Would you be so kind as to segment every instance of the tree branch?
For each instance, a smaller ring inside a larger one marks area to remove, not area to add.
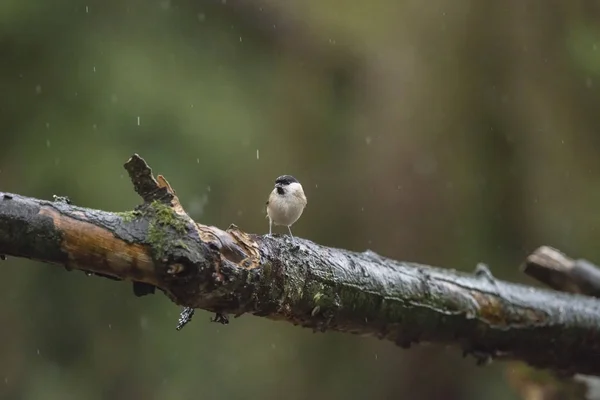
[[[479,264],[474,275],[384,258],[369,250],[361,253],[325,247],[300,238],[249,234],[232,225],[227,231],[194,222],[183,210],[175,193],[163,177],[153,178],[150,168],[139,156],[135,155],[124,165],[144,203],[131,212],[113,213],[76,207],[64,202],[51,202],[0,192],[0,253],[63,265],[67,267],[156,286],[178,305],[240,316],[245,313],[281,320],[322,331],[331,330],[378,337],[406,347],[419,342],[431,342],[456,345],[483,361],[498,358],[520,359],[533,365],[567,373],[600,374],[600,301],[589,297],[554,292],[496,280],[485,266]]]
[[[565,292],[583,294],[597,298],[600,297],[600,269],[586,260],[574,260],[566,256],[557,250],[543,245],[528,257],[523,267],[523,272],[554,289]]]
[[[542,246],[528,256],[522,268],[524,273],[557,290],[570,293],[579,293],[598,298],[600,294],[600,269],[586,260],[573,260],[554,248]],[[600,387],[600,378],[580,374],[567,377],[548,371],[539,371],[521,366],[512,365],[507,371],[509,380],[525,399],[533,391],[540,400],[561,398],[568,399],[590,399],[597,398],[598,387]]]

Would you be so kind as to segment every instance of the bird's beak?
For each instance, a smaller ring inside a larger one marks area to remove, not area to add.
[[[275,186],[275,188],[282,188],[283,187],[282,184],[278,183],[276,183]]]

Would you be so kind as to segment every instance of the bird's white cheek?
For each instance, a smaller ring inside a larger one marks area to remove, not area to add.
[[[300,183],[299,183],[293,182],[295,183],[291,183],[287,188],[287,190],[290,194],[294,195],[298,195],[302,193],[303,193],[303,188]]]

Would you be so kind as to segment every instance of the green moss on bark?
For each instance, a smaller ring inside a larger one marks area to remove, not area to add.
[[[151,216],[151,221],[148,228],[148,242],[151,244],[155,257],[160,259],[170,250],[171,246],[182,248],[187,248],[182,236],[187,234],[187,221],[181,216],[176,213],[170,206],[155,200],[150,205],[147,211]]]

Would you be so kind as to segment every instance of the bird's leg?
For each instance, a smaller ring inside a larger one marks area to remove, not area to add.
[[[292,239],[294,239],[293,234],[292,234],[290,226],[288,226],[288,230],[290,235]]]
[[[272,220],[269,216],[269,236],[273,235],[272,234]]]

